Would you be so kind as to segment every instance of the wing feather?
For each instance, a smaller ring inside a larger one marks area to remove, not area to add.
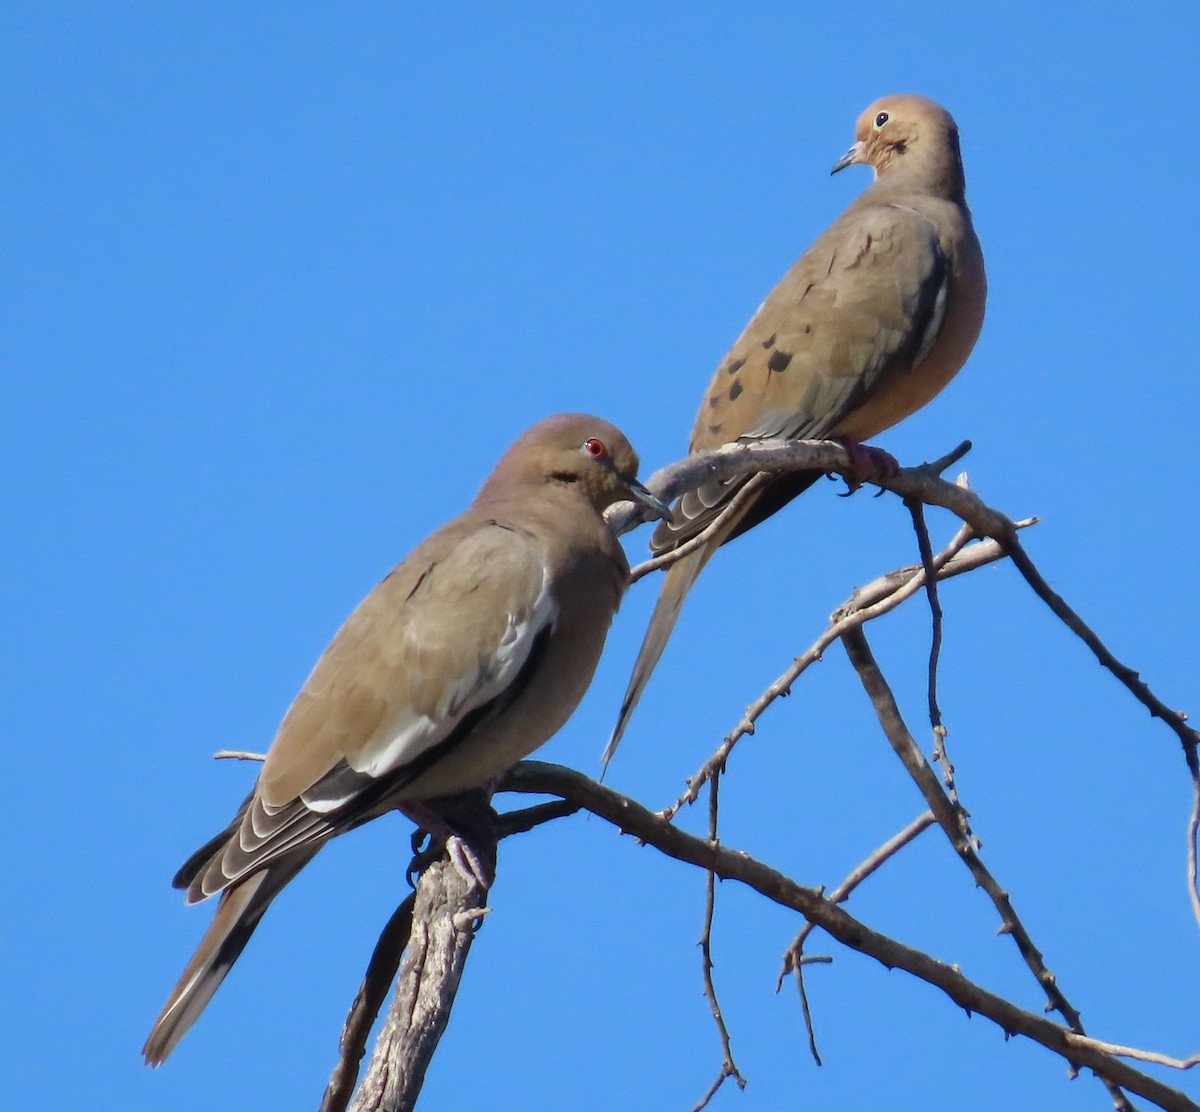
[[[456,535],[450,527],[433,536],[359,605],[336,635],[286,715],[265,762],[258,784],[223,840],[214,839],[179,872],[193,899],[212,894],[283,855],[355,825],[388,792],[401,786],[429,765],[459,728],[475,723],[506,699],[557,617],[542,552],[532,535],[491,520]]]
[[[826,438],[894,376],[911,372],[927,356],[941,327],[951,267],[931,220],[907,206],[875,205],[850,210],[814,243],[768,296],[713,376],[695,424],[690,447],[694,451],[738,440]],[[650,544],[655,552],[669,550],[703,530],[749,479],[707,484],[682,496],[673,521],[659,526]]]

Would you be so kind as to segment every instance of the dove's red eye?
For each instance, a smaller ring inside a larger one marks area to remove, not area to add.
[[[605,445],[601,440],[594,438],[589,438],[582,445],[584,452],[593,458],[599,460],[604,458],[608,455],[608,451]]]

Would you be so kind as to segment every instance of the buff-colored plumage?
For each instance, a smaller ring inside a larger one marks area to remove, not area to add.
[[[162,1063],[206,1005],[276,894],[330,838],[391,809],[483,785],[545,742],[564,724],[587,689],[630,574],[626,557],[600,515],[612,503],[633,497],[664,518],[670,513],[636,481],[638,459],[622,433],[600,418],[571,413],[547,419],[530,429],[506,452],[468,510],[424,541],[365,598],[337,633],[283,719],[255,786],[228,828],[189,858],[174,880],[192,902],[221,892],[217,914],[148,1037],[143,1053],[150,1064]]]
[[[945,109],[922,97],[898,94],[877,100],[858,118],[855,144],[833,169],[864,162],[875,170],[875,182],[811,245],[768,296],[713,375],[693,428],[691,452],[739,440],[841,437],[859,441],[874,437],[925,405],[950,381],[968,357],[982,326],[986,296],[983,258],[967,207],[957,127]],[[668,569],[605,756],[610,758],[673,628],[686,594],[717,547],[765,519],[816,479],[812,474],[780,475],[722,524],[710,539]],[[656,554],[678,547],[712,523],[747,480],[702,486],[679,500],[672,521],[658,526],[650,545]]]

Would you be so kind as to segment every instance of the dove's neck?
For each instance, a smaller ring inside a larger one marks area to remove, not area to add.
[[[965,205],[965,181],[957,135],[951,135],[945,142],[923,145],[913,144],[878,168],[872,192],[878,195],[892,196],[920,194],[939,198],[956,204]]]

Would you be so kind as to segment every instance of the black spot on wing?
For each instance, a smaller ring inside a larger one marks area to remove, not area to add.
[[[430,564],[421,574],[416,581],[406,597],[406,601],[411,600],[426,580],[432,571],[434,565]]]
[[[728,397],[732,401],[737,399],[743,391],[744,387],[740,381],[735,381],[730,388]]]
[[[770,372],[781,373],[787,369],[793,357],[792,354],[777,349],[773,352],[768,361],[768,369]]]
[[[731,375],[737,373],[745,363],[745,359],[738,359],[730,362],[725,368],[726,372]]]

